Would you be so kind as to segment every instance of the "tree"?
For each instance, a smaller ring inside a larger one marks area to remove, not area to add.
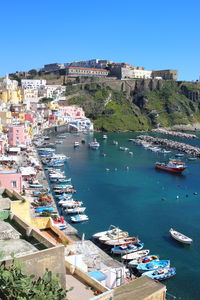
[[[13,263],[10,267],[6,267],[4,263],[0,267],[0,295],[1,299],[6,300],[27,300],[31,299],[38,300],[53,300],[51,299],[58,300],[66,300],[66,295],[68,291],[61,288],[59,282],[59,276],[57,273],[56,277],[52,277],[52,272],[46,269],[45,275],[34,281],[35,275],[29,275],[31,276],[25,274],[21,267],[21,263],[15,259],[13,259]]]
[[[52,99],[54,98],[44,97],[40,99],[39,102],[40,103],[45,103],[43,104],[48,103],[49,103],[54,100]]]
[[[32,77],[34,77],[38,75],[38,73],[36,69],[32,69],[28,71],[29,75]]]

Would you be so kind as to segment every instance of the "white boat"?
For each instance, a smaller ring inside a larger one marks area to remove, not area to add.
[[[128,235],[128,232],[126,232],[120,231],[122,232],[113,233],[109,233],[104,235],[99,238],[99,241],[103,243],[109,241],[113,240],[117,240],[119,239],[128,237],[129,233]]]
[[[79,213],[77,214],[82,213],[86,210],[86,207],[76,207],[74,208],[68,208],[64,211],[66,211],[66,213],[71,214],[77,213],[75,214]]]
[[[68,200],[69,201],[64,201],[66,202],[62,203],[62,207],[72,208],[81,206],[81,205],[84,203],[80,201]]]
[[[98,149],[100,145],[95,138],[93,141],[89,143],[89,148],[94,149],[94,150]]]
[[[93,238],[98,239],[103,236],[105,236],[105,235],[110,233],[111,234],[118,233],[122,231],[122,230],[117,227],[113,225],[110,225],[109,229],[106,231],[99,232],[94,234],[93,237]]]
[[[79,142],[75,141],[74,144],[74,148],[79,147],[80,146]]]
[[[78,223],[83,222],[89,220],[89,217],[86,215],[76,215],[72,217],[71,216],[71,221],[75,223]]]
[[[104,134],[103,137],[103,139],[107,139],[107,135]]]
[[[190,244],[194,241],[192,239],[188,237],[183,234],[176,231],[171,228],[169,231],[172,237],[176,240],[182,243],[186,244]]]
[[[122,257],[123,260],[131,260],[146,256],[150,253],[150,250],[146,249],[145,250],[141,250],[136,252],[124,255]]]

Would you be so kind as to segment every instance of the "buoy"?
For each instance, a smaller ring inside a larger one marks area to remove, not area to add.
[[[176,199],[179,199],[179,196],[177,194]]]
[[[186,194],[186,197],[188,197],[188,194]]]
[[[127,165],[125,169],[128,170],[129,170],[129,167]]]
[[[117,168],[113,169],[116,171],[117,171]]]
[[[111,169],[107,168],[106,167],[105,171],[109,171]]]

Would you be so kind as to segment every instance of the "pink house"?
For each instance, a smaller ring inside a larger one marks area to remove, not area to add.
[[[60,110],[60,111],[63,116],[67,116],[71,117],[72,120],[76,119],[85,118],[85,114],[84,110],[80,107],[73,105],[69,106],[61,106],[59,110]]]
[[[4,154],[5,142],[4,140],[0,140],[0,154]]]
[[[2,169],[4,170],[0,170],[0,187],[3,187],[12,190],[16,190],[16,191],[21,193],[22,191],[23,186],[22,183],[22,174],[15,169]]]
[[[8,143],[10,146],[27,145],[27,135],[25,131],[25,127],[22,125],[11,125],[10,127],[9,125],[7,136],[8,134]]]

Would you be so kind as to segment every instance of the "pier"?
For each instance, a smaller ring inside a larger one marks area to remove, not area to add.
[[[153,144],[179,151],[196,157],[200,157],[200,148],[195,146],[190,145],[188,144],[175,141],[167,139],[155,137],[150,136],[146,135],[140,135],[142,136],[137,136],[137,140],[144,141]]]
[[[182,138],[193,139],[198,137],[194,134],[190,134],[182,132],[181,132],[170,130],[160,128],[154,129],[153,129],[150,131],[162,134],[169,135]]]

